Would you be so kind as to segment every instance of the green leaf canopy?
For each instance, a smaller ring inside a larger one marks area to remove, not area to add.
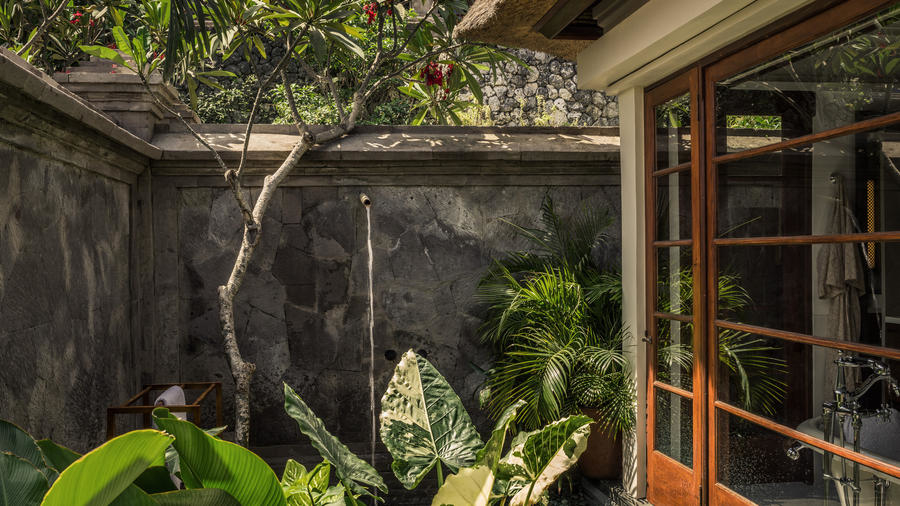
[[[258,456],[238,445],[211,436],[190,422],[178,419],[165,408],[158,408],[153,411],[154,420],[160,428],[176,437],[173,445],[179,454],[182,471],[188,470],[202,484],[203,488],[218,488],[227,492],[241,504],[249,505],[253,504],[278,506],[286,504],[279,481],[270,467]]]
[[[394,458],[392,468],[399,481],[408,489],[415,488],[432,468],[443,462],[453,473],[474,463],[477,451],[484,445],[461,401],[443,376],[425,359],[409,350],[400,361],[382,399],[381,430],[382,440]]]
[[[295,392],[291,387],[285,383],[284,387],[285,403],[285,410],[297,423],[302,433],[309,437],[312,445],[320,454],[323,458],[329,462],[340,480],[356,494],[370,494],[363,486],[372,486],[386,493],[388,489],[380,475],[374,468],[351,452],[347,447],[325,429],[324,424]]]

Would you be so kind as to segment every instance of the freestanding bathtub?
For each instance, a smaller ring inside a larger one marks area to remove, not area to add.
[[[890,419],[885,421],[879,417],[864,418],[860,434],[861,453],[893,465],[900,467],[900,412],[892,408]],[[884,489],[885,505],[900,505],[900,479],[865,467],[860,467],[860,504],[865,505],[874,504],[874,476],[888,481],[890,485]],[[824,425],[821,415],[803,422],[796,428],[801,432],[824,441]],[[852,506],[852,494],[844,494],[842,488],[836,488],[842,506]],[[833,465],[833,474],[837,477],[841,477],[842,468],[840,457],[835,457]],[[846,441],[845,446],[852,447],[852,431],[847,423],[844,428]],[[804,445],[819,453],[824,453],[820,448]],[[835,444],[839,443],[839,433],[835,432]],[[852,463],[848,463],[847,472],[851,473]]]

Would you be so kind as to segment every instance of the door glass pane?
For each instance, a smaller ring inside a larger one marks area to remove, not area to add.
[[[663,312],[675,314],[690,314],[692,310],[693,288],[692,255],[690,246],[676,246],[672,247],[659,248],[657,252],[657,309]]]
[[[900,399],[892,390],[891,383],[900,380],[900,362],[888,359],[848,352],[842,355],[835,349],[781,340],[764,336],[720,329],[719,338],[717,399],[817,438],[823,439],[823,409],[827,403],[836,403],[835,390],[847,391],[846,398],[853,398],[862,412],[871,415],[884,408],[881,414],[888,417],[868,416],[863,418],[860,434],[862,448],[900,462]],[[850,424],[846,422],[846,447],[852,447],[852,433]],[[881,436],[895,432],[899,433],[897,439],[887,443]],[[836,434],[829,442],[841,444]]]
[[[656,117],[656,166],[657,170],[668,168],[690,161],[691,149],[690,126],[690,97],[687,93],[655,107]]]
[[[900,14],[896,5],[848,29],[843,29],[798,49],[775,57],[767,62],[719,82],[716,87],[716,148],[718,154],[743,150],[838,127],[900,110],[900,97],[896,94],[900,77]]]
[[[717,411],[717,476],[719,482],[757,504],[811,506],[830,505],[900,505],[900,480],[863,466],[859,468],[859,496],[856,502],[851,485],[837,485],[836,481],[825,477],[826,466],[830,465],[831,475],[838,480],[845,478],[853,482],[853,462],[833,455],[826,460],[821,450],[800,445],[794,440],[722,411]]]
[[[657,185],[656,191],[657,195],[656,219],[657,227],[656,240],[674,240],[691,238],[691,170],[684,170],[655,178]]]
[[[676,320],[661,319],[657,320],[657,363],[656,380],[687,390],[692,390],[693,358],[693,338],[692,334],[693,324]]]
[[[900,348],[900,338],[897,334],[897,325],[900,321],[900,243],[861,242],[767,246],[723,246],[718,248],[718,318],[727,320],[825,337],[896,348]]]
[[[656,388],[655,409],[654,446],[656,450],[676,460],[690,468],[693,466],[693,440],[692,401],[676,394]]]
[[[717,237],[746,237],[864,233],[900,230],[900,127],[895,127],[835,138],[805,146],[717,165]]]

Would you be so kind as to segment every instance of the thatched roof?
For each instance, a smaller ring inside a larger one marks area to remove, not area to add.
[[[554,4],[555,0],[476,0],[455,29],[455,36],[464,39],[491,43],[509,47],[520,47],[548,53],[571,60],[575,60],[579,52],[592,42],[587,40],[551,40],[534,31],[533,27]]]

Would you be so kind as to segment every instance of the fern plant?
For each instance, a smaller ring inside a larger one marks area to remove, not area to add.
[[[584,209],[565,220],[556,211],[549,195],[542,201],[539,228],[529,228],[508,222],[516,234],[531,243],[531,250],[514,252],[497,261],[479,282],[475,299],[488,307],[481,331],[482,339],[494,349],[495,363],[487,373],[483,401],[490,416],[495,419],[521,398],[525,401],[516,418],[527,428],[535,428],[576,412],[579,407],[597,408],[601,413],[603,427],[615,433],[630,430],[634,425],[635,392],[627,360],[622,349],[625,333],[621,318],[621,281],[617,272],[605,268],[598,258],[607,241],[606,228],[613,222],[607,213],[597,209]]]

